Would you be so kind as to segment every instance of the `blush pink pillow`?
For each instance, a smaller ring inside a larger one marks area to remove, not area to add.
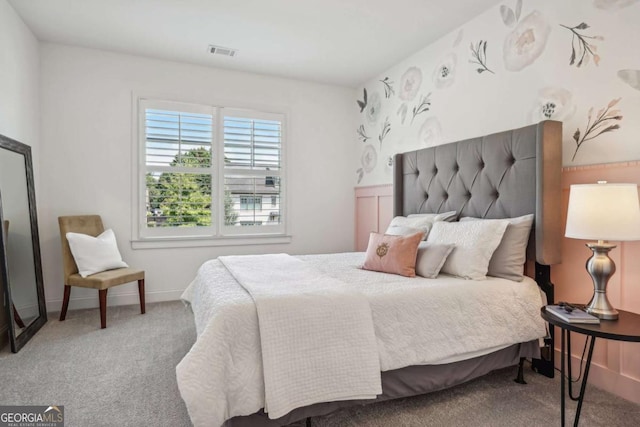
[[[418,233],[404,236],[386,235],[371,232],[364,264],[363,269],[388,273],[396,274],[409,277],[415,277],[415,268],[418,246],[424,235],[423,231]]]

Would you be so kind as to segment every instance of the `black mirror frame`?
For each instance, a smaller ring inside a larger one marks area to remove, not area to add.
[[[0,149],[6,149],[24,156],[27,185],[33,254],[35,275],[38,300],[39,316],[27,326],[20,335],[16,336],[13,308],[10,285],[7,263],[7,254],[3,227],[0,227],[0,246],[2,251],[0,259],[0,272],[4,285],[4,290],[9,326],[9,334],[12,352],[17,353],[47,321],[47,316],[42,269],[36,206],[34,179],[32,162],[31,147],[0,134]],[[0,198],[0,224],[3,224],[2,203]]]

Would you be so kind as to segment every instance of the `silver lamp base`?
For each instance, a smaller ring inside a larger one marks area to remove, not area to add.
[[[616,269],[614,261],[608,255],[609,251],[617,246],[600,241],[586,244],[593,252],[592,257],[586,262],[586,268],[592,278],[594,286],[594,294],[591,300],[585,308],[585,311],[601,319],[610,320],[614,320],[618,319],[618,311],[612,306],[607,297],[606,292],[606,287],[611,276],[615,273]]]

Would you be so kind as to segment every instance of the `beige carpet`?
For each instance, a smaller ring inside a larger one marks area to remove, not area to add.
[[[179,302],[148,304],[146,315],[140,315],[138,306],[108,307],[108,329],[100,330],[98,310],[69,311],[66,322],[59,322],[54,316],[34,338],[16,355],[4,349],[0,354],[0,404],[65,405],[66,426],[190,426],[186,408],[180,397],[175,380],[175,367],[196,340],[192,314]],[[526,378],[529,384],[522,386],[512,382],[516,368],[502,370],[455,388],[419,397],[352,408],[312,420],[314,427],[363,426],[521,426],[559,425],[559,379],[551,380],[527,371]],[[640,426],[640,406],[634,404],[592,387],[588,387],[580,426]],[[573,415],[575,404],[571,401],[569,415]]]

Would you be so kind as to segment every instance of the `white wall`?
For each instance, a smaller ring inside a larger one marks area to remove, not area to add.
[[[57,217],[61,215],[96,213],[101,214],[106,227],[114,229],[124,259],[133,266],[146,270],[147,301],[176,299],[195,276],[197,268],[205,261],[222,254],[285,252],[295,254],[352,251],[354,231],[354,207],[350,167],[354,149],[351,140],[354,118],[352,107],[354,93],[353,89],[269,77],[53,44],[43,44],[41,48],[42,78],[42,130],[44,137],[41,166],[42,186],[40,226],[48,310],[59,310],[63,288],[60,244]],[[131,226],[132,164],[132,92],[165,95],[172,99],[213,104],[274,105],[288,109],[288,169],[291,243],[278,245],[165,249],[131,249]],[[137,303],[137,289],[133,283],[110,290],[111,303]],[[97,292],[73,288],[70,309],[97,305]]]
[[[548,118],[563,121],[563,164],[567,166],[640,160],[640,24],[640,0],[592,0],[505,0],[364,84],[358,91],[351,107],[359,116],[353,130],[362,125],[369,139],[366,143],[359,139],[354,142],[357,152],[352,165],[353,181],[361,186],[391,183],[392,175],[386,160],[393,154],[524,126]],[[580,129],[580,140],[584,136],[590,111],[592,124],[596,115],[609,106],[610,118],[602,123],[601,131],[612,125],[620,126],[584,142],[573,159],[576,149],[575,132]],[[484,67],[473,63],[471,44],[477,46],[480,41],[486,42],[486,64],[490,71],[477,72]],[[420,98],[430,94],[429,110],[417,115],[412,123],[413,109],[418,106]],[[578,67],[579,60],[582,55],[578,35],[588,42],[593,53],[585,55],[586,60]],[[382,81],[386,76],[392,82],[395,93],[386,98]],[[356,100],[363,101],[363,88],[368,92],[368,106],[360,115]],[[387,117],[391,129],[381,144],[378,139]],[[570,64],[572,42],[577,55],[574,65]],[[503,19],[501,9],[513,17],[513,21]],[[519,2],[521,6],[520,16],[515,16]],[[577,35],[563,26],[574,27]],[[447,68],[446,77],[442,77],[443,66]],[[553,105],[552,109],[542,110],[545,105]],[[401,120],[404,109],[407,117]],[[363,173],[358,180],[358,170]]]
[[[34,165],[37,164],[40,135],[39,130],[40,111],[39,88],[39,54],[38,41],[14,10],[5,0],[0,0],[0,134],[31,146],[34,154]]]

